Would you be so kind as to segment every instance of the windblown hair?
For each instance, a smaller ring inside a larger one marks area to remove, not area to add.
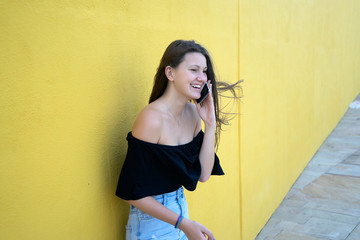
[[[233,84],[218,81],[214,72],[213,65],[211,58],[207,50],[199,44],[192,40],[190,41],[180,40],[176,40],[170,44],[165,51],[162,57],[154,79],[154,83],[151,95],[149,101],[149,103],[153,102],[163,95],[166,89],[168,82],[168,80],[165,74],[165,68],[168,66],[175,68],[183,61],[186,54],[195,52],[200,53],[206,58],[207,69],[206,72],[208,80],[210,80],[212,85],[212,94],[214,103],[214,107],[216,120],[216,130],[215,139],[216,147],[218,146],[220,138],[220,134],[223,125],[228,125],[231,118],[232,113],[226,113],[219,109],[219,96],[222,96],[222,92],[229,90],[232,94],[232,98],[238,99],[242,96],[237,96],[236,88],[240,88],[239,84],[243,81],[241,80]]]

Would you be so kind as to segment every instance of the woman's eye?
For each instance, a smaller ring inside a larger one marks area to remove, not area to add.
[[[191,69],[191,71],[196,72],[198,70],[194,69]]]

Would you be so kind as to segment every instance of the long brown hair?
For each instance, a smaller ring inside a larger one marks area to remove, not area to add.
[[[239,84],[241,80],[233,84],[229,84],[225,82],[221,82],[217,81],[216,75],[215,75],[211,58],[208,52],[204,47],[192,40],[191,41],[179,40],[175,40],[167,47],[162,57],[158,68],[154,78],[154,83],[151,95],[150,94],[149,103],[150,103],[162,96],[166,89],[168,82],[168,80],[165,74],[165,68],[168,66],[175,68],[183,61],[186,54],[188,53],[197,52],[202,54],[206,59],[207,68],[206,72],[208,80],[210,80],[212,85],[212,94],[214,103],[214,107],[216,120],[216,127],[215,142],[217,147],[220,139],[220,132],[222,129],[222,125],[228,125],[231,118],[230,113],[225,113],[219,109],[219,99],[218,97],[222,95],[217,93],[229,90],[232,94],[234,99],[240,99],[235,89],[240,88]]]

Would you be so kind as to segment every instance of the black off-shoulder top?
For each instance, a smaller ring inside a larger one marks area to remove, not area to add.
[[[201,170],[199,155],[203,140],[204,134],[201,130],[190,143],[174,146],[158,144],[147,142],[136,138],[129,132],[127,136],[128,146],[127,154],[120,175],[116,191],[117,196],[125,200],[136,200],[148,196],[152,196],[166,193],[174,191],[183,186],[190,191],[195,190],[200,176]],[[212,175],[225,175],[220,165],[217,155],[214,152],[215,158]]]

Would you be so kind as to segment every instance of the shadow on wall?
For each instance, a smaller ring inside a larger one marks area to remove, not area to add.
[[[124,115],[119,114],[115,114],[113,122],[118,122],[118,124],[115,124],[109,127],[107,137],[106,155],[108,166],[104,166],[103,170],[104,174],[104,180],[106,180],[106,195],[109,195],[110,201],[110,211],[114,214],[113,218],[116,223],[114,224],[118,226],[118,228],[114,230],[116,231],[119,238],[120,239],[125,236],[125,232],[123,227],[126,223],[129,210],[129,205],[116,196],[115,193],[117,184],[121,169],[123,165],[125,159],[127,147],[126,135],[131,126]]]
[[[117,185],[121,169],[125,160],[127,149],[127,142],[126,138],[129,131],[131,131],[133,123],[142,107],[147,104],[147,97],[145,100],[143,94],[137,89],[144,89],[144,86],[140,86],[138,79],[147,79],[151,81],[148,77],[140,73],[129,76],[122,73],[128,71],[132,73],[136,71],[132,71],[120,69],[120,73],[116,77],[115,76],[118,88],[114,90],[116,93],[116,103],[111,104],[113,107],[109,115],[108,122],[110,123],[107,128],[104,156],[107,166],[103,165],[103,175],[105,190],[105,194],[109,196],[109,211],[111,212],[117,239],[125,239],[125,226],[128,218],[129,210],[129,205],[115,195]],[[121,63],[127,66],[127,68],[132,68],[133,64],[129,63]]]

